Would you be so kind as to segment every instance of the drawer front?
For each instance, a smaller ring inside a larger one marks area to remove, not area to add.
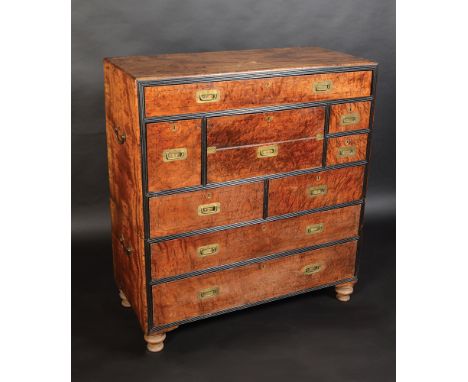
[[[329,132],[333,133],[358,130],[363,129],[369,129],[369,125],[370,111],[371,101],[361,102],[332,105],[330,108],[330,113]]]
[[[187,120],[172,122],[151,123],[147,125],[147,157],[148,179],[148,188],[149,192],[199,185],[201,181],[201,119],[195,120]]]
[[[262,218],[263,214],[263,182],[211,189],[207,190],[170,195],[150,198],[149,204],[150,222],[150,233],[151,237],[170,235],[198,229],[223,225]]]
[[[162,325],[216,312],[268,299],[338,281],[353,277],[355,268],[356,242],[348,243],[273,260],[241,267],[157,285],[153,287],[153,305],[155,325]]]
[[[311,246],[342,239],[357,236],[361,206],[357,205],[339,209],[239,228],[156,243],[151,245],[152,261],[152,279],[159,279],[246,260],[284,251]]]
[[[249,108],[272,105],[309,102],[334,99],[341,99],[370,96],[372,71],[359,71],[357,72],[332,73],[284,77],[275,77],[260,79],[224,81],[219,82],[156,86],[145,88],[145,112],[147,117],[215,111],[228,109]]]
[[[212,118],[208,120],[207,135],[208,154],[207,159],[207,176],[209,182],[218,182],[282,172],[321,166],[325,112],[324,108],[310,108],[258,114],[253,114]]]
[[[275,179],[270,180],[269,191],[269,216],[280,215],[303,210],[307,210],[349,202],[361,199],[362,193],[364,172],[365,166],[348,167],[340,169]]]
[[[366,156],[368,136],[367,134],[358,134],[341,137],[333,138],[328,139],[327,152],[327,166],[358,161],[365,160]]]

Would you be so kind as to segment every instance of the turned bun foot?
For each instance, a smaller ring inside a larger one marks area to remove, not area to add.
[[[119,295],[121,299],[121,305],[126,308],[131,307],[131,305],[122,290],[119,290]]]
[[[350,283],[339,284],[341,285],[335,285],[336,297],[339,301],[346,302],[350,300],[350,296],[353,292],[354,284],[356,283],[352,282],[348,282]]]
[[[144,337],[147,343],[147,347],[148,351],[153,352],[157,352],[161,351],[164,347],[164,343],[162,342],[166,339],[166,334],[164,333],[155,333],[157,334],[145,335]]]

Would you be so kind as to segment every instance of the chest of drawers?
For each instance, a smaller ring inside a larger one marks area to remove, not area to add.
[[[357,280],[359,239],[362,223],[375,95],[377,63],[321,48],[277,49],[109,58],[104,60],[106,116],[114,272],[123,306],[132,307],[137,315],[150,351],[160,351],[167,332],[185,323],[326,287],[335,287],[339,301],[348,301]]]

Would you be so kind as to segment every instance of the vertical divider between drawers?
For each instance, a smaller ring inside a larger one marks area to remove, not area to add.
[[[327,163],[326,162],[327,155],[328,137],[329,129],[330,109],[330,104],[327,104],[325,108],[325,109],[324,132],[322,154],[322,167],[326,167]]]
[[[207,118],[203,117],[201,121],[201,183],[204,187],[207,183]]]
[[[264,182],[264,186],[263,205],[263,219],[266,219],[268,216],[268,211],[269,193],[269,179],[265,179]]]

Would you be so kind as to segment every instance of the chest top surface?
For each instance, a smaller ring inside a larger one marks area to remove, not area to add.
[[[261,72],[316,69],[333,67],[362,66],[372,66],[378,64],[372,61],[347,54],[317,47],[295,47],[293,48],[282,48],[211,52],[191,53],[165,54],[153,56],[132,56],[108,58],[104,60],[110,62],[121,69],[136,80],[158,80],[170,78],[193,77],[211,75],[222,75],[251,72]]]

